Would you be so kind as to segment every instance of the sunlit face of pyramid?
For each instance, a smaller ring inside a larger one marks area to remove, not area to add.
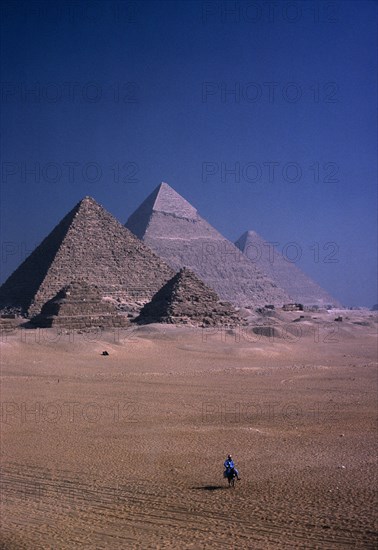
[[[185,266],[189,268],[224,300],[230,301],[236,305],[253,306],[260,306],[267,303],[280,305],[290,300],[285,292],[281,289],[245,257],[235,245],[229,241],[205,220],[191,204],[166,183],[161,183],[129,218],[126,224],[127,227],[170,265],[176,270]]]

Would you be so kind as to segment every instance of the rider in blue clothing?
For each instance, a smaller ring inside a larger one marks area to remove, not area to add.
[[[235,474],[237,479],[240,480],[238,473],[238,471],[235,466],[233,459],[232,461],[232,456],[229,454],[227,458],[224,463],[225,470],[224,475],[224,477],[227,477],[227,474],[232,470],[234,470]]]

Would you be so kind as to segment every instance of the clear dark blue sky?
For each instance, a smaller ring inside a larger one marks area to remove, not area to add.
[[[6,2],[2,3],[1,130],[2,193],[1,282],[83,196],[91,195],[123,222],[160,181],[166,181],[199,209],[200,214],[233,242],[247,229],[254,229],[290,257],[302,253],[297,264],[344,304],[370,306],[377,302],[377,160],[377,3],[372,1],[198,1],[154,1],[126,2]]]

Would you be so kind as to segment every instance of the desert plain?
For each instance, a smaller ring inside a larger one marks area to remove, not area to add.
[[[298,312],[288,312],[271,319],[275,329],[253,332],[253,327],[206,329],[157,324],[105,331],[65,331],[17,328],[1,335],[1,549],[208,549],[377,548],[377,313],[364,310],[308,313],[300,319]],[[242,479],[232,489],[223,478],[223,463],[228,453],[232,453]],[[343,322],[334,322],[339,314]]]

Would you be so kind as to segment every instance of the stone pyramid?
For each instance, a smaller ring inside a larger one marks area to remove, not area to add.
[[[162,182],[128,219],[126,226],[149,246],[175,270],[186,266],[196,273],[207,285],[217,292],[220,298],[239,306],[254,307],[269,304],[281,305],[289,300],[286,293],[249,261],[236,246],[225,238],[198,214],[197,210],[167,184]]]
[[[41,313],[31,319],[32,324],[39,327],[50,327],[57,326],[72,329],[85,329],[95,327],[107,328],[128,326],[130,323],[126,316],[118,313],[115,304],[107,300],[103,299],[99,288],[95,285],[91,285],[84,281],[77,280],[62,288],[55,297],[45,303],[41,309]]]
[[[163,284],[173,276],[175,272],[92,198],[86,196],[70,211],[21,265],[15,271],[0,288],[0,306],[19,308],[31,316],[38,314],[45,303],[52,298],[66,285],[75,280],[80,279],[99,287],[101,294],[126,303],[147,302]]]
[[[307,305],[317,305],[321,307],[329,305],[340,306],[338,302],[309,277],[304,273],[293,263],[285,259],[282,255],[260,236],[255,231],[246,231],[235,243],[238,248],[263,272],[279,286],[284,289],[289,296],[291,301]]]
[[[193,272],[186,268],[182,268],[177,274],[164,285],[142,309],[136,321],[141,324],[157,322],[180,324],[192,324],[200,326],[219,326],[223,325],[232,326],[238,325],[242,322],[238,314],[230,303],[220,301],[216,293],[200,280]]]

